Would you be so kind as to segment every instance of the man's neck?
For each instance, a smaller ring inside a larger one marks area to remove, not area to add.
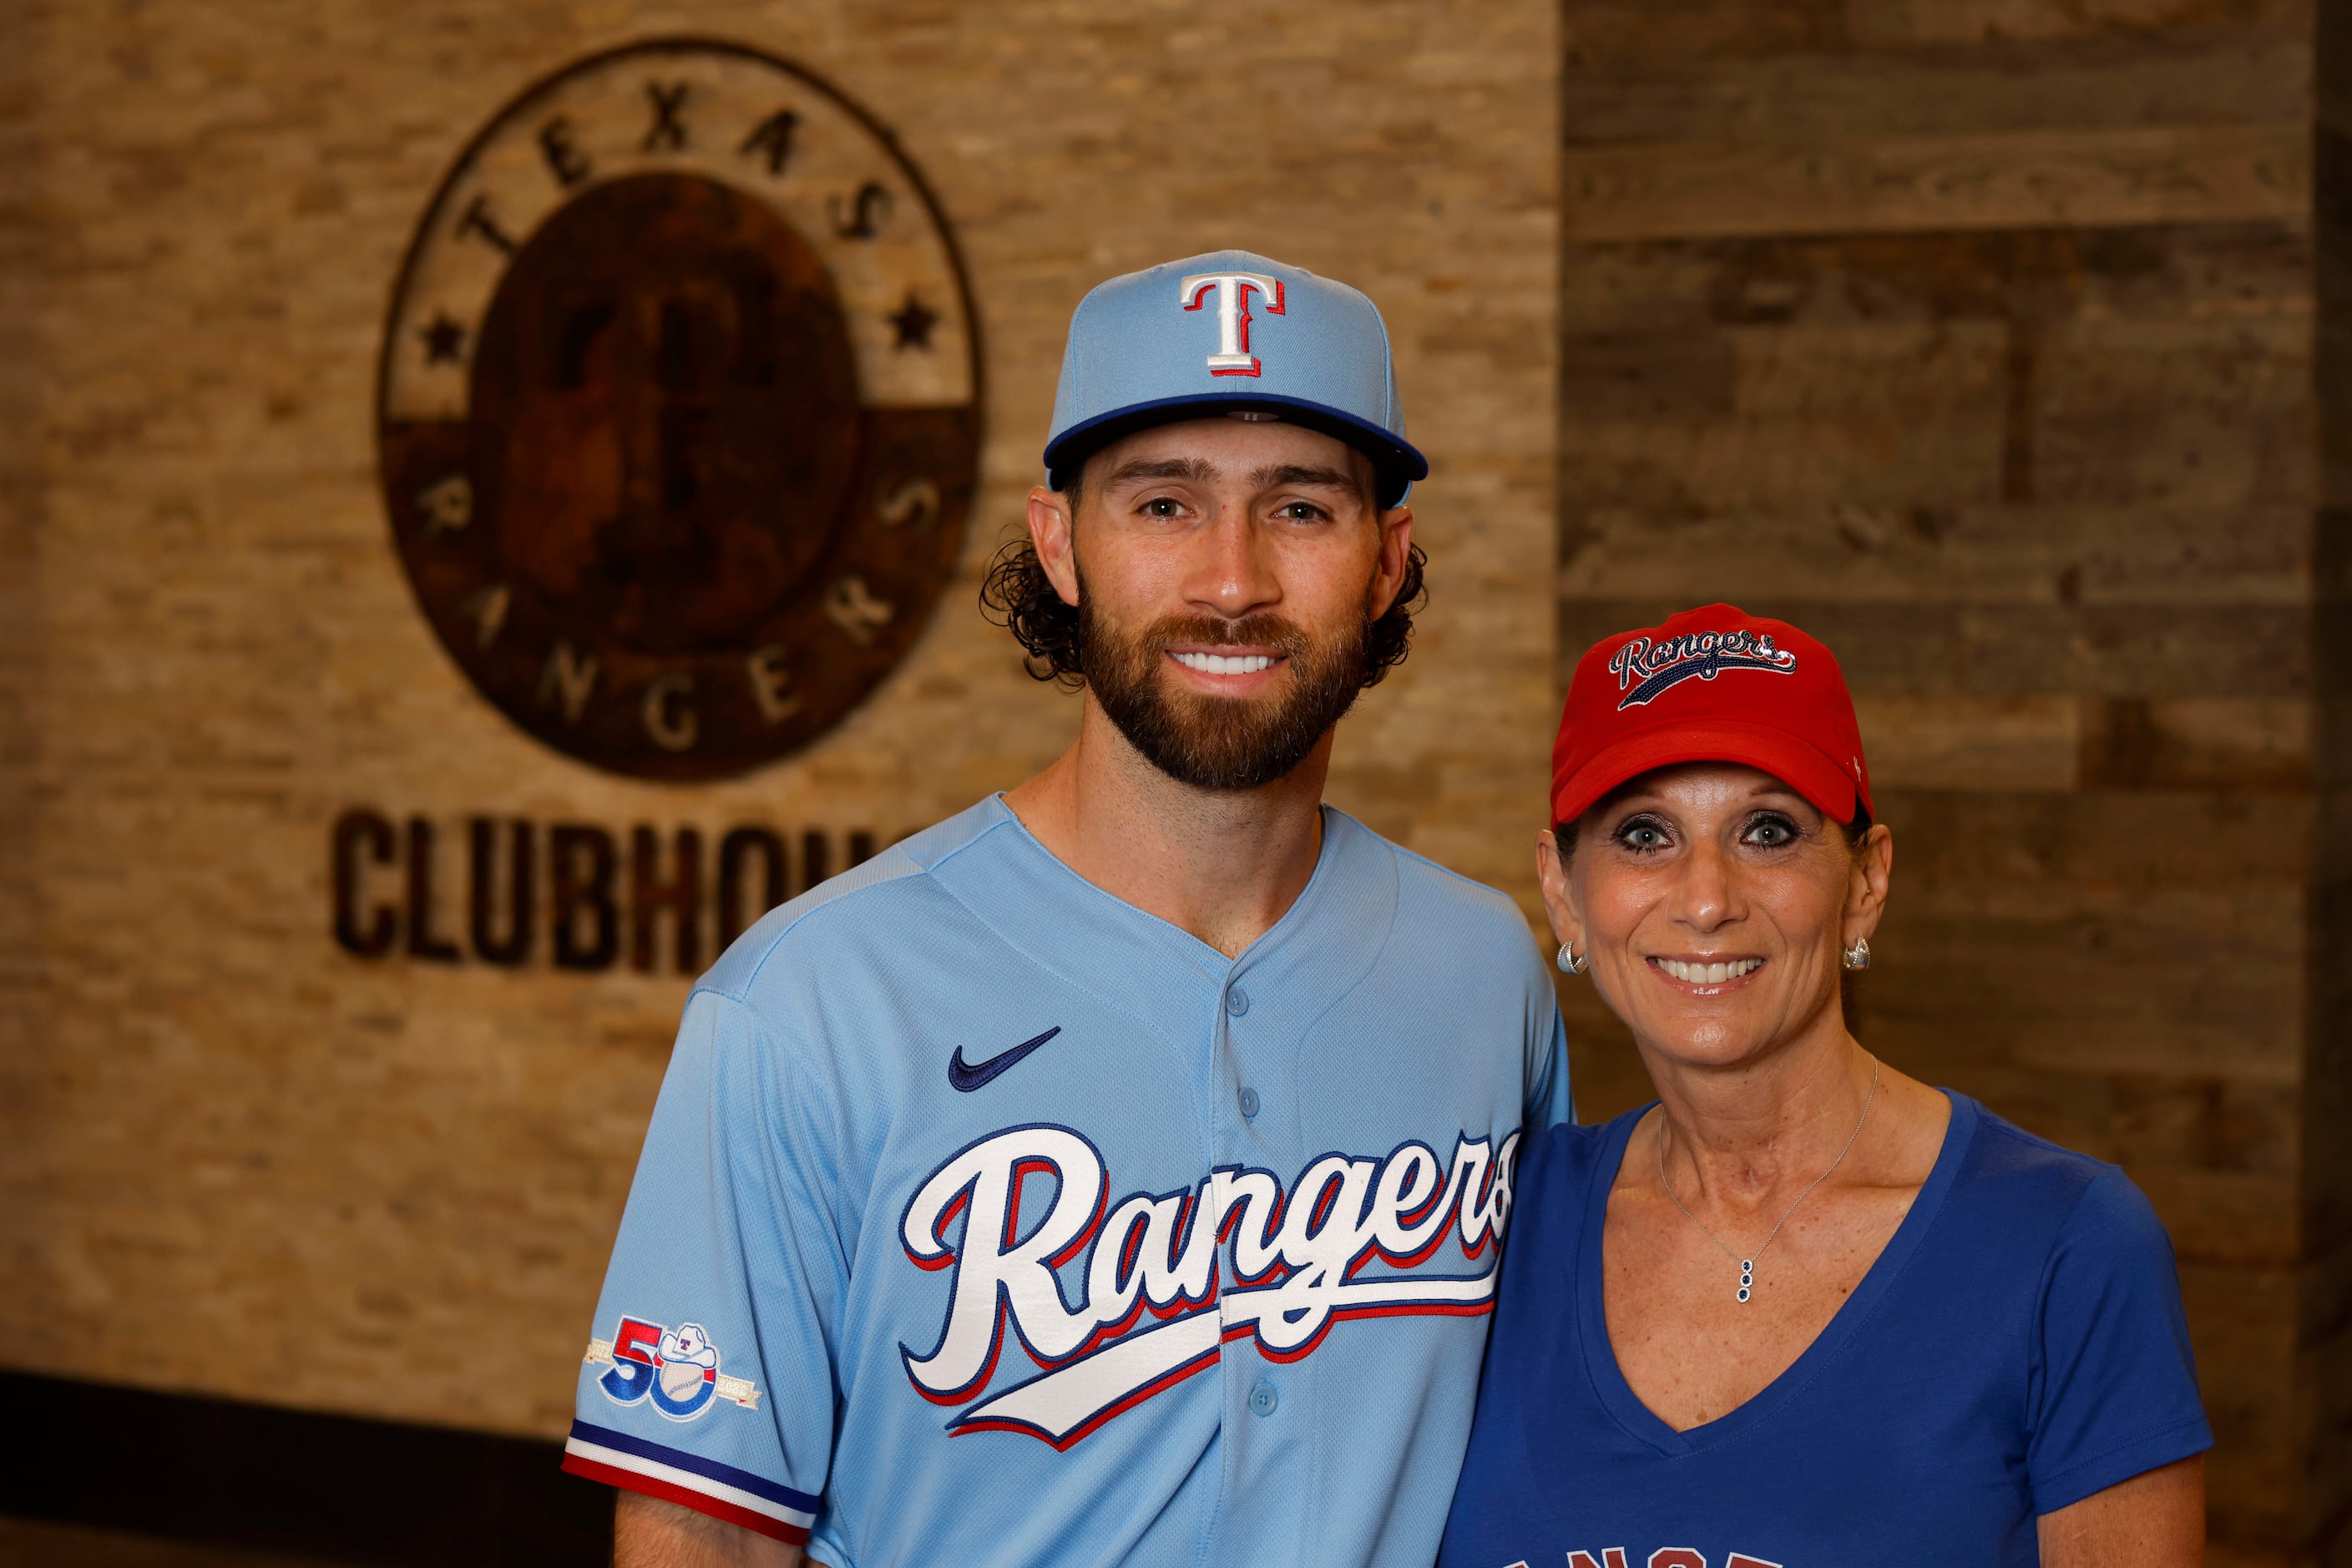
[[[1046,769],[1005,795],[1007,804],[1038,841],[1078,875],[1139,909],[1180,927],[1228,956],[1236,956],[1281,918],[1312,877],[1321,846],[1320,795],[1329,764],[1330,734],[1286,778],[1251,791],[1213,791],[1181,784],[1153,766],[1120,733],[1088,693],[1076,742]]]

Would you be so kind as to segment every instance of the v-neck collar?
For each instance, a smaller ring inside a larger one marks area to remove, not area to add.
[[[1021,951],[1061,977],[1147,1023],[1219,1006],[1224,988],[1239,976],[1289,969],[1304,953],[1307,932],[1343,931],[1362,937],[1360,961],[1367,967],[1386,935],[1396,900],[1395,871],[1388,858],[1371,852],[1381,841],[1343,812],[1323,805],[1321,841],[1310,879],[1275,924],[1232,959],[1181,928],[1117,897],[1077,873],[1031,834],[1000,793],[976,806],[984,824],[972,842],[998,838],[1009,850],[971,860],[958,855],[931,868],[932,876],[971,912]],[[1006,923],[1006,910],[1022,911],[1018,927]],[[1336,976],[1324,976],[1332,990],[1344,989]]]
[[[1765,1421],[1808,1385],[1862,1327],[1914,1256],[1947,1195],[1979,1122],[1973,1101],[1944,1089],[1952,1110],[1937,1157],[1914,1204],[1857,1287],[1794,1362],[1762,1390],[1720,1417],[1679,1433],[1638,1398],[1626,1382],[1610,1340],[1605,1314],[1603,1247],[1607,1204],[1633,1129],[1649,1108],[1621,1118],[1601,1153],[1587,1199],[1575,1291],[1584,1365],[1595,1393],[1615,1421],[1630,1434],[1667,1455],[1682,1455],[1735,1440]]]

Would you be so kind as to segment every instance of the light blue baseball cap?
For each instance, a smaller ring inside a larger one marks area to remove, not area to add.
[[[1131,430],[1223,411],[1262,410],[1323,431],[1365,452],[1379,472],[1381,505],[1395,505],[1429,469],[1424,457],[1406,441],[1388,335],[1372,300],[1350,287],[1253,253],[1225,249],[1110,279],[1088,292],[1074,311],[1045,458],[1051,485],[1063,489],[1089,454]]]

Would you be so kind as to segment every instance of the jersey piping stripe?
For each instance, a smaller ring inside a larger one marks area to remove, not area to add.
[[[593,1480],[673,1501],[788,1542],[804,1542],[814,1521],[811,1510],[787,1509],[737,1488],[730,1487],[681,1468],[586,1443],[575,1436],[567,1441],[562,1468]]]
[[[820,1506],[820,1500],[734,1466],[576,1418],[569,1435],[585,1445],[690,1472],[707,1480],[746,1492],[789,1511],[814,1513]]]

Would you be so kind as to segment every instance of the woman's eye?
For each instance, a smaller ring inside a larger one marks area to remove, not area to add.
[[[1663,829],[1654,824],[1637,822],[1625,826],[1618,835],[1619,842],[1626,847],[1639,853],[1652,852],[1665,847],[1669,840]]]
[[[1795,841],[1797,837],[1793,825],[1778,818],[1767,818],[1758,822],[1749,828],[1748,836],[1749,841],[1760,847],[1773,848],[1784,847]]]

